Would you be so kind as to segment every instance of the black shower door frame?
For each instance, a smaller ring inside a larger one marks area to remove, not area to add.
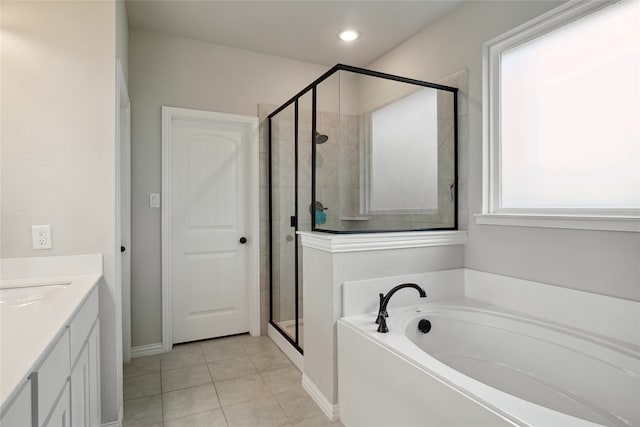
[[[453,93],[454,119],[454,182],[456,187],[454,205],[454,226],[437,230],[458,230],[458,224],[458,94],[458,89],[453,87],[366,69],[342,64],[337,64],[268,115],[268,180],[267,184],[269,189],[268,200],[269,213],[268,217],[269,239],[269,324],[275,328],[297,351],[304,355],[299,339],[299,299],[301,279],[299,276],[298,219],[299,208],[298,203],[298,160],[299,146],[298,125],[299,99],[311,91],[312,97],[312,123],[309,141],[313,141],[313,137],[316,133],[317,93],[317,86],[337,72],[344,71],[446,91]],[[272,120],[279,112],[294,104],[294,181],[294,203],[295,215],[291,216],[290,225],[295,228],[295,248],[294,252],[295,276],[295,331],[294,338],[290,337],[273,319],[273,241],[272,222],[273,214],[272,173]],[[311,144],[311,206],[315,206],[316,200],[316,144]],[[383,233],[391,230],[341,231],[316,228],[315,215],[311,214],[311,231],[315,231],[333,234]],[[429,231],[434,229],[418,230],[414,229],[409,231]],[[403,232],[397,230],[392,232]]]

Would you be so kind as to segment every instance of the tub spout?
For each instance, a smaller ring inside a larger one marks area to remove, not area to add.
[[[427,297],[426,293],[423,288],[414,283],[405,283],[396,286],[389,291],[386,296],[379,294],[380,302],[378,315],[375,323],[379,325],[377,331],[377,332],[382,333],[388,333],[388,328],[386,324],[386,317],[388,317],[387,306],[389,302],[391,297],[399,290],[405,288],[412,288],[416,289],[419,293],[421,298],[425,298]]]

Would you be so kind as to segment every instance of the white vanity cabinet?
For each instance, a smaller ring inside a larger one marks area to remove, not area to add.
[[[49,415],[43,425],[45,427],[70,427],[71,425],[70,391],[70,381],[67,380],[58,398]]]
[[[5,412],[0,419],[0,427],[87,427],[100,426],[100,375],[98,301],[98,287],[95,285],[54,340],[47,348],[46,352],[28,377],[27,383]]]
[[[98,353],[99,349],[98,288],[96,287],[78,309],[67,326],[64,335],[36,373],[38,380],[38,423],[35,427],[74,426],[92,427],[100,425],[99,374],[100,370]],[[42,374],[52,359],[56,360],[59,376],[66,371],[65,381],[62,387],[62,394],[52,411],[49,406],[41,405],[43,401],[47,402],[58,395],[52,390],[60,390],[59,382],[48,381]],[[58,347],[64,347],[66,356],[64,360],[65,370],[61,358],[55,354]]]
[[[103,257],[99,254],[62,256],[39,256],[19,258],[0,258],[0,346],[2,353],[0,360],[0,427],[49,427],[58,426],[87,427],[100,426],[100,352],[99,293],[105,284],[103,274]]]
[[[100,334],[99,336],[100,325],[99,318],[95,323],[94,327],[90,335],[87,343],[89,360],[89,406],[88,404],[89,414],[90,426],[101,426],[101,407],[100,392],[101,388],[100,379]]]
[[[98,294],[96,288],[87,299],[70,323],[71,351],[71,418],[73,426],[100,426],[99,398],[97,399],[100,387],[99,380],[99,332],[98,309]]]
[[[100,421],[99,392],[100,388],[99,379],[99,323],[96,319],[93,329],[84,345],[82,350],[72,369],[70,378],[71,392],[71,418],[73,426],[100,426]]]
[[[5,427],[16,427],[31,426],[33,422],[32,419],[32,391],[31,380],[28,378],[14,401],[8,409],[2,416],[0,419],[0,426]]]
[[[59,400],[65,401],[65,396],[60,397],[64,392],[69,377],[70,367],[70,344],[68,328],[65,328],[63,335],[60,337],[41,364],[31,376],[32,383],[35,385],[35,390],[37,397],[34,402],[37,407],[35,412],[37,422],[33,424],[37,427],[43,426],[48,417],[54,410]],[[60,407],[57,415],[64,417],[60,412]],[[69,418],[68,410],[66,416]]]

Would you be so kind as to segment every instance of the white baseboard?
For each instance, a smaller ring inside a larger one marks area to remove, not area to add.
[[[114,422],[110,422],[102,424],[102,427],[121,427],[121,422],[119,421],[112,421]]]
[[[151,344],[147,345],[132,347],[131,352],[131,357],[134,358],[149,356],[154,355],[158,355],[163,353],[163,347],[162,343]]]
[[[304,359],[302,354],[296,349],[270,324],[268,324],[268,335],[274,342],[285,354],[294,364],[300,371],[304,372]]]
[[[303,373],[302,378],[302,387],[310,396],[328,418],[333,422],[338,421],[340,417],[339,416],[339,404],[332,404],[322,393],[306,374]]]

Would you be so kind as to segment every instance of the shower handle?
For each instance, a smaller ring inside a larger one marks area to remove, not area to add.
[[[324,211],[329,209],[325,207],[324,207],[322,203],[319,201],[315,201],[315,203],[310,205],[309,207],[309,211],[311,215],[314,215],[314,211]]]

